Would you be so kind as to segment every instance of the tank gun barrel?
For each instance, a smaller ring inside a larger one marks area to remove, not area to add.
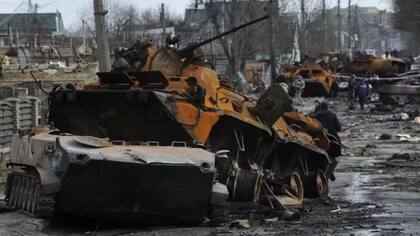
[[[187,57],[185,56],[189,54],[188,53],[193,51],[202,46],[215,40],[225,36],[238,30],[248,26],[264,20],[269,18],[269,15],[265,15],[265,16],[258,18],[238,26],[233,28],[233,29],[226,31],[216,36],[205,40],[200,42],[195,43],[191,45],[179,50],[179,55],[182,57]]]

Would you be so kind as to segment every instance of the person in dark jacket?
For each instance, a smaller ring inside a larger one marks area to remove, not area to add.
[[[336,115],[328,109],[328,105],[324,100],[320,105],[320,110],[315,116],[316,119],[321,123],[324,128],[328,130],[328,133],[336,138],[336,141],[340,144],[341,142],[337,132],[341,132],[341,124]],[[335,167],[338,163],[337,157],[341,154],[341,147],[339,147],[337,151],[330,154],[330,150],[329,149],[329,154],[331,159],[332,165]],[[330,178],[333,182],[335,180],[335,176],[332,172]]]
[[[363,81],[361,81],[358,85],[356,91],[358,98],[361,112],[362,111],[364,111],[364,106],[366,102],[366,100],[368,96],[369,91],[369,87],[367,83]]]
[[[328,130],[328,133],[332,135],[337,138],[338,142],[340,139],[337,132],[341,132],[341,124],[337,117],[334,113],[329,110],[327,102],[323,101],[320,105],[320,110],[316,115],[315,113],[315,118],[322,124],[324,128]]]
[[[348,83],[348,102],[349,108],[350,110],[354,110],[354,106],[355,96],[356,91],[355,91],[358,86],[357,87],[356,77],[357,76],[353,75],[349,78]]]
[[[320,102],[319,100],[315,100],[313,112],[312,110],[309,114],[309,115],[313,117],[320,111]]]

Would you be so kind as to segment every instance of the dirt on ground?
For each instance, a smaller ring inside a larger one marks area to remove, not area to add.
[[[336,180],[330,183],[330,199],[305,199],[305,205],[301,208],[291,208],[301,216],[294,220],[281,220],[276,213],[262,206],[240,203],[231,203],[227,209],[216,209],[213,218],[198,226],[173,226],[140,228],[115,226],[98,222],[73,222],[63,221],[53,222],[34,218],[19,212],[3,211],[0,215],[0,235],[232,235],[271,235],[276,234],[303,235],[414,235],[420,232],[420,155],[420,125],[413,120],[417,106],[410,105],[385,112],[369,112],[378,104],[370,103],[367,112],[349,111],[343,98],[329,100],[330,108],[337,114],[343,125],[343,131],[340,135],[345,147],[335,174]],[[298,109],[308,112],[315,99],[307,99]],[[407,113],[408,117],[400,113]],[[5,175],[2,169],[3,180]]]

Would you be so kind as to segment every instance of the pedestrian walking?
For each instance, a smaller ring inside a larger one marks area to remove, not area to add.
[[[361,81],[358,85],[356,92],[357,94],[360,107],[360,110],[363,111],[364,111],[364,105],[365,105],[369,90],[369,87],[367,83],[363,81]]]
[[[341,155],[341,141],[339,136],[338,133],[341,132],[342,126],[336,115],[336,114],[329,110],[327,102],[323,101],[320,105],[320,111],[315,115],[315,119],[317,119],[328,132],[330,135],[334,137],[335,138],[330,138],[330,141],[338,143],[337,147],[339,148],[330,154],[329,152],[331,160],[333,166],[336,166],[338,163],[337,157]],[[332,173],[330,178],[334,181],[335,177],[334,173]]]
[[[355,92],[355,91],[357,87],[356,77],[357,76],[353,75],[349,78],[348,83],[348,97],[347,95],[349,109],[352,110],[354,110]]]

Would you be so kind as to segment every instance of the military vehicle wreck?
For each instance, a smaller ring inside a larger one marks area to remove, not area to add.
[[[50,93],[49,121],[54,130],[43,130],[15,136],[12,159],[9,165],[14,170],[8,177],[6,196],[8,202],[14,209],[22,209],[41,216],[46,216],[62,212],[98,218],[108,217],[118,219],[153,219],[160,218],[200,222],[208,212],[212,204],[223,204],[223,197],[233,201],[250,201],[264,203],[275,209],[286,204],[301,204],[304,197],[325,197],[328,193],[328,180],[337,164],[335,157],[339,155],[339,146],[323,129],[319,122],[293,110],[290,98],[280,85],[273,85],[256,101],[246,97],[221,84],[215,71],[201,59],[194,57],[193,51],[202,45],[248,25],[264,20],[266,16],[243,25],[215,37],[179,50],[175,49],[170,39],[167,48],[155,49],[147,42],[138,42],[130,48],[119,51],[112,72],[98,73],[99,80],[80,89],[58,88]]]
[[[305,88],[302,95],[305,97],[316,97],[321,96],[328,97],[335,96],[338,92],[338,86],[337,79],[329,69],[323,68],[320,64],[316,63],[305,63],[299,67],[293,67],[287,66],[283,69],[282,73],[285,77],[293,79],[297,76],[302,76],[305,82]],[[291,92],[293,96],[293,91],[291,91]]]
[[[394,78],[393,80],[382,79],[377,85],[377,92],[379,96],[380,101],[385,104],[396,104],[403,105],[411,103],[416,104],[420,104],[420,75],[419,71],[414,71],[404,74],[403,76]]]
[[[343,69],[338,72],[345,74],[354,74],[360,77],[366,76],[369,77],[375,75],[382,77],[390,77],[397,76],[410,70],[411,64],[408,60],[404,59],[396,58],[392,58],[386,59],[378,58],[372,55],[359,54],[355,54],[353,60],[348,62],[344,62]]]

